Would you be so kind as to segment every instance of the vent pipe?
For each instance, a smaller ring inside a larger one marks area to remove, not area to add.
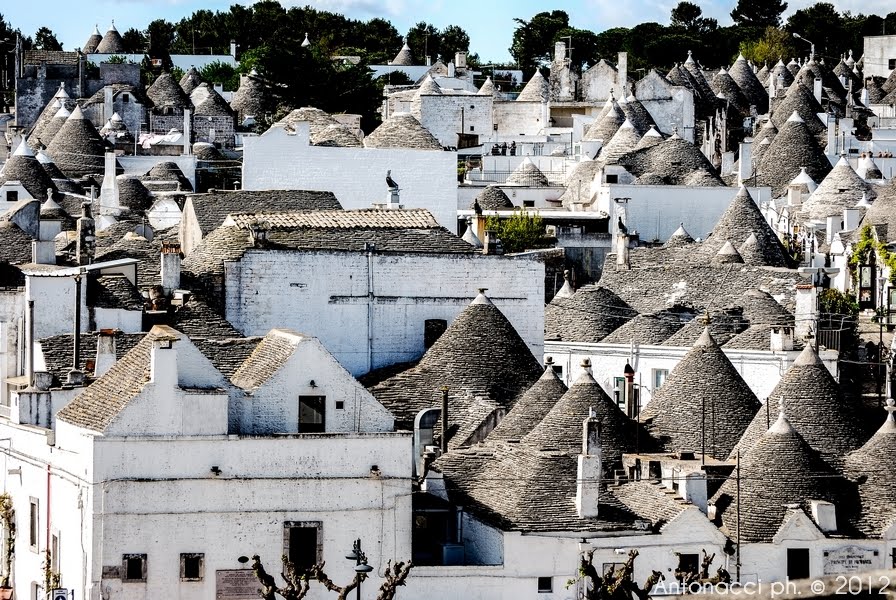
[[[442,394],[441,415],[442,430],[441,441],[441,450],[443,454],[448,453],[448,398],[449,388],[446,386],[442,386],[440,390]]]

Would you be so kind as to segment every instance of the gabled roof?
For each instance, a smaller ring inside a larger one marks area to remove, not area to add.
[[[106,54],[126,53],[123,40],[116,28],[113,22],[109,29],[96,47],[96,53]]]
[[[258,344],[243,364],[236,370],[231,379],[234,384],[246,391],[251,392],[265,384],[274,374],[282,368],[295,351],[304,336],[290,330],[272,329]]]
[[[832,461],[840,461],[846,453],[859,447],[865,437],[859,417],[860,407],[846,401],[840,392],[839,386],[818,356],[811,344],[807,345],[770,394],[764,407],[758,412],[736,447],[743,454],[757,442],[780,410],[782,397],[789,421],[807,443],[823,456]]]
[[[305,210],[341,210],[342,206],[331,191],[289,190],[244,190],[228,191],[216,190],[206,193],[189,195],[188,199],[202,234],[205,235],[223,224],[228,214],[254,210],[260,212],[297,212]]]
[[[548,362],[542,375],[529,389],[518,398],[513,407],[498,424],[488,436],[488,441],[501,440],[520,440],[526,435],[540,422],[567,390],[566,386],[561,382],[556,373],[552,362]]]
[[[73,365],[73,337],[70,333],[48,337],[38,340],[46,369],[54,378],[53,385],[60,385],[67,380],[67,374]],[[78,367],[87,377],[88,382],[93,379],[93,373],[87,370],[87,362],[95,360],[97,353],[97,341],[99,336],[98,332],[81,332],[80,337],[80,362]],[[116,358],[121,358],[144,338],[145,334],[131,334],[115,333],[115,342]]]
[[[405,148],[423,150],[442,150],[441,144],[414,116],[408,113],[393,113],[388,119],[381,124],[363,140],[364,148]]]
[[[780,126],[778,134],[764,153],[758,167],[760,184],[771,186],[773,194],[777,197],[786,192],[787,186],[800,172],[801,168],[805,168],[808,175],[815,181],[821,181],[832,168],[817,139],[801,117],[793,112],[788,119]]]
[[[93,124],[83,114],[79,106],[75,108],[47,148],[47,152],[52,158],[61,171],[70,177],[76,178],[92,174],[101,174],[104,170],[104,157],[106,146]]]
[[[605,472],[611,472],[614,465],[620,462],[623,453],[633,451],[636,444],[636,434],[635,425],[617,406],[591,374],[590,367],[586,369],[555,404],[540,422],[522,439],[522,443],[536,448],[558,450],[578,454],[582,447],[581,431],[583,421],[588,417],[592,408],[600,424],[599,442],[602,450],[602,466]],[[643,446],[647,447],[648,438],[644,435]]]
[[[809,220],[822,220],[830,216],[842,216],[844,209],[853,208],[865,195],[870,201],[876,197],[876,186],[868,183],[859,176],[843,156],[801,206],[799,211],[801,218]]]
[[[370,390],[377,399],[393,413],[398,423],[412,423],[418,411],[438,405],[441,400],[440,387],[447,386],[453,395],[449,405],[449,427],[455,427],[465,419],[474,402],[475,396],[482,396],[492,401],[496,406],[509,410],[521,394],[532,386],[542,374],[542,367],[532,354],[529,348],[504,315],[484,294],[480,293],[455,319],[423,356],[417,365],[374,386]]]
[[[731,474],[713,498],[725,532],[729,535],[739,534],[740,541],[749,543],[770,542],[784,520],[789,505],[797,504],[810,515],[810,500],[824,500],[833,502],[841,514],[837,525],[844,526],[843,513],[851,507],[854,500],[846,495],[846,482],[810,447],[782,412],[770,429],[749,450],[742,454],[739,475],[741,505],[738,511],[738,482],[735,474]]]
[[[700,451],[705,444],[707,453],[718,459],[725,459],[760,408],[758,400],[711,335],[709,328],[705,328],[697,342],[675,367],[641,413],[641,420],[666,451]]]
[[[102,276],[89,280],[88,291],[93,300],[91,307],[134,311],[142,311],[144,306],[144,300],[141,294],[125,275],[118,274]]]
[[[636,316],[637,312],[610,290],[600,285],[587,285],[580,288],[570,297],[554,297],[545,308],[545,339],[575,342],[598,342],[629,320]]]
[[[522,90],[516,100],[520,102],[547,102],[549,97],[549,85],[547,81],[538,68],[535,73]]]
[[[48,190],[55,191],[56,186],[41,164],[35,157],[27,143],[27,137],[23,137],[19,145],[0,170],[0,185],[17,179],[34,199],[45,200],[48,196]]]
[[[712,232],[702,244],[700,249],[707,257],[718,253],[727,241],[736,246],[743,245],[752,234],[756,239],[756,246],[753,256],[761,256],[763,265],[779,267],[787,266],[787,259],[780,241],[765,219],[746,187],[741,187],[729,206],[719,219]]]
[[[177,308],[170,316],[168,322],[170,326],[187,335],[193,340],[204,339],[227,339],[242,338],[242,334],[228,321],[210,307],[205,299],[194,294],[182,306]]]
[[[886,408],[888,414],[883,424],[871,438],[860,448],[847,455],[845,462],[845,470],[848,476],[859,480],[860,510],[856,516],[855,525],[862,533],[870,537],[882,537],[884,531],[896,521],[896,480],[893,476],[893,465],[896,460],[896,423],[893,416],[894,405],[892,399],[888,399]]]

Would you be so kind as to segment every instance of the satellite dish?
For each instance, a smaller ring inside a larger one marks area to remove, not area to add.
[[[148,241],[152,241],[154,234],[153,230],[150,226],[145,224],[141,224],[136,227],[134,232],[138,235],[144,238]]]

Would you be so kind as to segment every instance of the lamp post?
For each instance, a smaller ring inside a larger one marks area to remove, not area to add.
[[[794,32],[793,35],[794,38],[799,39],[805,42],[810,44],[810,60],[814,60],[815,51],[815,47],[814,43],[798,34],[799,33]]]
[[[352,560],[356,561],[355,571],[358,577],[358,584],[356,590],[356,596],[357,600],[361,600],[361,582],[365,579],[367,574],[373,571],[373,567],[367,564],[367,557],[361,549],[361,541],[360,538],[354,541],[352,550],[345,555],[346,559]]]

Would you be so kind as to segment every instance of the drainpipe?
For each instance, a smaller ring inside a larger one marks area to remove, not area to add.
[[[370,372],[373,368],[372,362],[373,346],[373,309],[374,295],[372,270],[373,266],[373,253],[375,249],[375,245],[371,243],[366,243],[365,248],[367,256],[367,357],[367,371]]]
[[[26,349],[26,363],[27,367],[26,372],[26,376],[28,383],[28,388],[33,387],[34,371],[34,300],[28,300],[28,324],[27,339],[28,345]]]
[[[80,336],[81,314],[81,275],[79,274],[74,277],[75,283],[75,313],[73,338],[74,342],[73,355],[73,362],[72,371],[78,371],[80,363]]]
[[[441,421],[442,425],[441,446],[442,455],[448,452],[448,398],[449,388],[446,386],[442,386],[440,390],[442,394],[441,405]]]

